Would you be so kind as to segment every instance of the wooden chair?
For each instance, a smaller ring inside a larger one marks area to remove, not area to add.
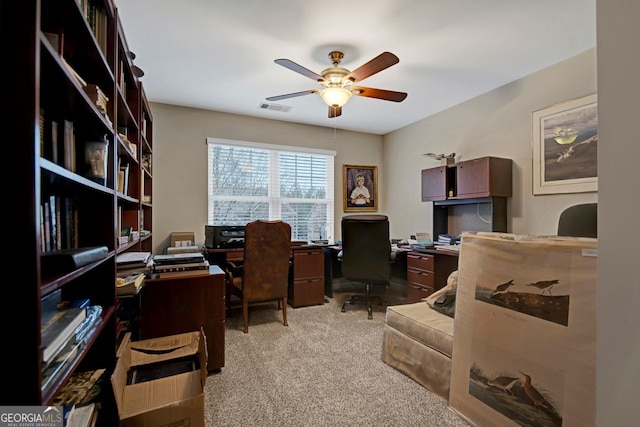
[[[282,309],[283,325],[288,326],[286,313],[291,250],[291,226],[283,221],[268,221],[258,220],[247,224],[245,231],[244,255],[242,265],[231,262],[227,263],[226,270],[231,292],[241,299],[243,312],[244,332],[248,333],[249,314],[248,307],[250,303],[277,300],[278,304],[278,310]]]

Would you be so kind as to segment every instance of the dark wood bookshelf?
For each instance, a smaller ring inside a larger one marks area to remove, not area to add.
[[[0,40],[9,63],[1,70],[8,111],[3,117],[7,166],[5,171],[8,241],[11,245],[6,265],[18,269],[8,286],[5,302],[14,308],[3,310],[5,354],[3,376],[8,385],[0,400],[3,405],[46,405],[51,403],[74,372],[103,368],[109,371],[115,367],[117,344],[116,256],[123,251],[152,250],[152,201],[144,196],[152,193],[152,172],[141,159],[151,157],[153,119],[142,85],[136,73],[115,3],[111,0],[25,0],[3,3],[0,15]],[[44,387],[41,333],[43,314],[42,299],[59,290],[63,300],[89,299],[91,305],[101,305],[102,311],[84,337],[84,343]],[[41,255],[49,250],[105,245],[108,253],[104,258],[62,273],[46,274],[41,268]],[[118,193],[118,163],[129,163],[129,193]],[[149,232],[143,237],[119,246],[120,226]],[[85,160],[88,147],[103,147],[91,151],[93,163]],[[56,219],[55,241],[52,224],[52,216]],[[126,142],[118,133],[126,128]],[[44,245],[48,234],[50,247]],[[114,414],[102,414],[109,420]],[[44,218],[50,219],[45,230]],[[103,396],[109,402],[113,396]]]

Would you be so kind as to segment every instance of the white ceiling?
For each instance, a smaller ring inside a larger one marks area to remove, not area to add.
[[[596,43],[595,0],[356,0],[324,3],[294,0],[116,0],[129,47],[136,55],[135,64],[144,70],[143,82],[149,101],[376,134],[388,133],[594,47]],[[400,103],[355,96],[344,106],[341,117],[329,119],[327,107],[318,95],[308,95],[275,102],[293,108],[287,113],[258,108],[266,97],[319,88],[319,83],[273,62],[283,57],[317,73],[331,66],[328,55],[331,50],[341,50],[346,54],[340,66],[353,70],[385,51],[397,54],[399,63],[358,83],[364,86],[409,93],[407,99]]]

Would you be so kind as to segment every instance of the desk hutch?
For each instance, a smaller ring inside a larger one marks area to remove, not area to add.
[[[432,219],[433,240],[437,241],[440,234],[460,235],[464,231],[485,231],[508,232],[508,198],[512,196],[512,160],[489,156],[460,162],[452,165],[446,165],[422,170],[421,194],[423,202],[433,202]],[[449,274],[457,268],[458,254],[454,252],[435,250],[429,250],[425,252],[410,252],[407,256],[408,303],[418,301],[444,286]]]

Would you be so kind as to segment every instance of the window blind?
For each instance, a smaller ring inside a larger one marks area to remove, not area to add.
[[[325,239],[333,242],[334,192],[334,151],[302,148],[250,142],[207,138],[208,154],[208,225],[243,225],[255,220],[282,220],[292,227],[292,239],[307,240]]]

